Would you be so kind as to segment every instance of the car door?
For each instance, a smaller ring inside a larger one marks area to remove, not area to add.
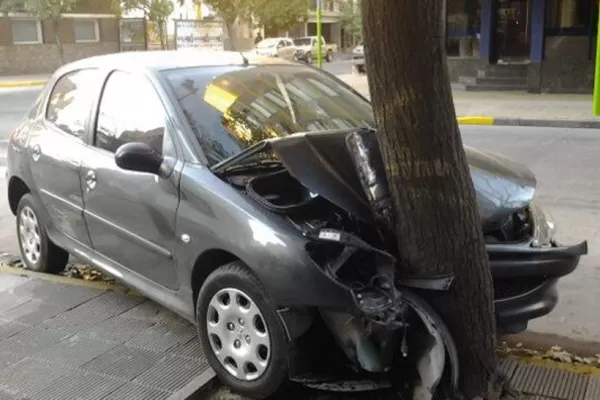
[[[126,268],[158,284],[171,289],[178,287],[173,254],[175,246],[175,220],[179,202],[178,173],[173,173],[166,179],[153,174],[123,170],[117,166],[114,159],[115,153],[121,145],[131,142],[142,142],[148,144],[158,153],[176,161],[177,155],[171,136],[171,124],[163,103],[152,82],[143,75],[114,70],[109,76],[104,87],[98,106],[92,145],[88,147],[82,166],[82,180],[84,188],[84,214],[93,247],[99,253]]]
[[[295,49],[292,41],[288,39],[284,40],[285,45],[285,49],[284,58],[287,60],[292,60],[294,59]]]
[[[100,89],[101,72],[96,69],[82,69],[66,73],[57,79],[50,91],[43,117],[34,124],[28,147],[30,152],[30,164],[33,181],[54,228],[72,239],[89,246],[90,242],[83,216],[83,193],[80,179],[81,157],[86,147],[84,140],[87,131],[93,103]]]

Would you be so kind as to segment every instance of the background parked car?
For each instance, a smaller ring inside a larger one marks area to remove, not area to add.
[[[366,72],[366,67],[364,51],[364,43],[362,42],[353,49],[352,57],[353,67],[355,71],[361,74]]]
[[[295,56],[296,49],[292,40],[288,38],[267,38],[258,43],[256,47],[256,53],[261,56],[272,57],[277,57],[288,60],[294,60]]]
[[[294,44],[296,48],[296,58],[299,60],[304,61],[310,64],[317,58],[318,48],[317,36],[310,36],[306,37],[302,37],[294,39]],[[322,48],[322,57],[328,62],[333,61],[334,52],[337,52],[337,45],[326,43],[325,39],[321,36]]]

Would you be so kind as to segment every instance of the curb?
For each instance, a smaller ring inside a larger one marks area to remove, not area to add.
[[[537,127],[561,128],[584,129],[600,129],[600,120],[571,120],[549,119],[537,119],[515,118],[500,118],[481,116],[466,116],[462,117],[457,117],[458,124],[464,125],[504,126]]]
[[[507,355],[498,357],[501,360],[512,360],[522,364],[532,365],[548,369],[570,372],[579,375],[595,376],[600,377],[600,367],[596,367],[591,365],[577,364],[544,359],[540,357],[528,356]]]
[[[91,288],[100,290],[120,292],[134,296],[141,296],[141,295],[128,287],[119,283],[110,283],[95,281],[87,281],[82,279],[44,273],[31,271],[20,268],[12,267],[4,264],[0,264],[0,273],[4,273],[36,279],[43,280],[52,283],[83,287]]]
[[[45,80],[34,80],[30,81],[26,81],[4,82],[0,82],[0,88],[9,88],[30,87],[34,87],[41,86],[45,85],[47,81]]]

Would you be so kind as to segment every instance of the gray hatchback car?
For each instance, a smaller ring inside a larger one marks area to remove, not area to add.
[[[133,52],[89,58],[62,67],[54,74],[21,124],[10,136],[7,160],[8,194],[11,211],[16,215],[19,243],[24,262],[30,270],[61,272],[71,254],[113,276],[195,323],[208,360],[221,380],[236,391],[259,398],[273,394],[287,378],[315,387],[341,388],[350,381],[352,388],[387,386],[413,374],[399,373],[397,368],[428,371],[414,390],[434,391],[440,381],[450,388],[456,386],[458,370],[455,344],[444,323],[426,301],[426,291],[449,289],[453,276],[433,278],[404,277],[384,221],[380,224],[377,215],[390,215],[382,210],[385,176],[356,158],[373,139],[374,116],[369,102],[337,78],[311,66],[272,59],[249,60],[236,52]],[[500,156],[465,148],[477,194],[495,288],[496,315],[499,332],[524,331],[529,320],[549,313],[557,303],[557,280],[573,271],[587,248],[586,241],[570,247],[555,243],[553,221],[534,201],[536,181],[529,169]]]

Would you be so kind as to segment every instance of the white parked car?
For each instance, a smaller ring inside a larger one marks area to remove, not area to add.
[[[257,55],[261,56],[270,57],[277,57],[288,60],[294,60],[294,56],[296,51],[293,41],[291,39],[282,37],[283,38],[267,38],[258,43],[255,48]]]

